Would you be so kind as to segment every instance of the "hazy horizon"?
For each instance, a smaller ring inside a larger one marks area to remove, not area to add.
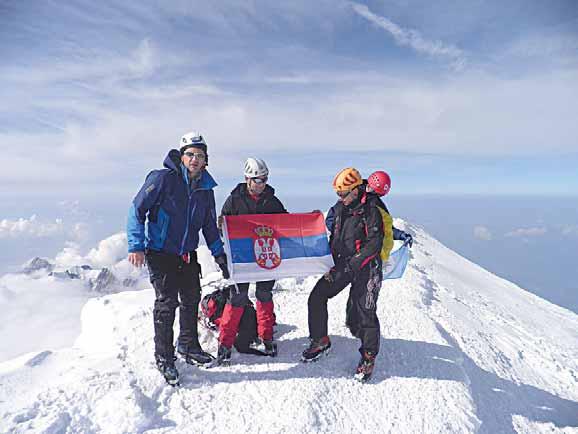
[[[385,199],[392,215],[421,226],[441,242],[473,262],[537,295],[578,313],[578,272],[573,263],[578,254],[578,196],[556,197],[453,195],[398,195],[393,193]],[[86,250],[94,247],[101,240],[115,233],[125,230],[125,218],[133,193],[119,195],[113,199],[72,200],[66,197],[45,197],[25,203],[21,200],[12,202],[5,197],[1,200],[0,215],[9,216],[4,219],[4,232],[0,231],[0,239],[4,248],[0,251],[0,274],[19,270],[24,262],[36,256],[52,258],[63,249],[68,241],[73,241]],[[294,196],[278,190],[278,194],[291,212],[306,212],[316,209],[325,211],[336,201],[333,193],[327,188],[327,194],[316,196]],[[18,232],[8,233],[8,223],[15,225],[18,220],[28,223],[34,214],[36,220]],[[221,186],[217,190],[217,211],[219,212],[228,190]]]

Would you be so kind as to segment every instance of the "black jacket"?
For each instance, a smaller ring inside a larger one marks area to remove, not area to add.
[[[389,214],[390,214],[388,208],[380,197],[374,194],[367,193],[367,202],[379,207]],[[332,232],[335,216],[335,211],[336,207],[340,206],[340,202],[337,203],[329,209],[325,219],[327,229]],[[405,232],[397,228],[392,226],[393,236],[393,240],[404,240],[403,236]]]
[[[267,185],[257,201],[250,197],[246,183],[239,183],[226,200],[222,208],[221,216],[234,215],[257,214],[269,214],[288,213],[279,199],[275,195],[275,191],[271,186]]]
[[[384,234],[383,222],[380,212],[375,206],[371,206],[358,200],[355,204],[348,207],[339,202],[333,207],[334,213],[334,221],[330,239],[331,250],[336,266],[347,266],[354,272],[360,271],[372,258],[380,258]]]

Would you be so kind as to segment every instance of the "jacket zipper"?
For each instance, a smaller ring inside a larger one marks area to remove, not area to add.
[[[190,210],[191,202],[191,198],[192,192],[191,192],[188,184],[185,184],[186,189],[187,187],[188,193],[188,199],[186,213],[187,211],[186,219],[186,223],[184,235],[181,244],[180,253],[178,254],[182,255],[185,253],[184,248],[188,234],[190,221],[190,217],[191,213]]]

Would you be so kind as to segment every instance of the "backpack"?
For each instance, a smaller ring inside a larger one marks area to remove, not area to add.
[[[393,235],[393,220],[387,208],[381,199],[376,196],[377,200],[367,201],[366,195],[362,200],[366,207],[375,206],[379,211],[382,219],[384,234],[382,248],[380,252],[382,263],[388,262],[389,256],[394,244]],[[367,223],[365,219],[366,211],[363,216],[363,220],[366,234],[368,233],[367,227]],[[375,202],[375,205],[374,205],[370,202]]]
[[[238,334],[235,340],[234,345],[238,352],[242,353],[263,356],[268,355],[250,346],[257,340],[257,318],[255,309],[252,303],[250,302],[244,307],[244,311],[239,324]],[[230,287],[218,289],[207,295],[201,299],[199,319],[205,327],[216,332],[219,326],[219,321],[223,313],[223,311],[230,294]]]
[[[378,210],[379,210],[382,217],[384,231],[384,235],[382,247],[380,254],[383,263],[388,262],[389,256],[394,244],[393,237],[393,220],[390,214],[385,210],[378,206]]]
[[[211,330],[217,330],[218,326],[216,322],[222,315],[226,302],[229,297],[230,289],[228,286],[217,290],[203,297],[200,304],[201,312],[200,318],[205,327]]]

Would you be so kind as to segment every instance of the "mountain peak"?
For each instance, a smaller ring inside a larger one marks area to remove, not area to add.
[[[378,313],[381,323],[381,347],[371,384],[361,385],[351,378],[359,357],[357,340],[350,335],[344,323],[348,289],[329,301],[329,331],[332,342],[332,353],[315,364],[302,364],[298,358],[307,343],[307,298],[317,278],[279,280],[274,293],[277,315],[276,339],[280,350],[276,359],[234,353],[232,366],[202,370],[177,361],[182,386],[176,390],[166,385],[153,365],[152,317],[153,289],[112,294],[89,300],[82,310],[82,331],[72,348],[34,353],[0,364],[0,432],[78,432],[223,432],[487,432],[569,432],[578,429],[578,316],[535,296],[481,268],[441,244],[421,228],[396,219],[396,225],[413,234],[415,241],[407,271],[402,279],[384,281],[378,301]],[[201,345],[214,354],[218,345],[212,332],[200,327]],[[210,292],[219,275],[209,272],[203,280],[205,294]]]

